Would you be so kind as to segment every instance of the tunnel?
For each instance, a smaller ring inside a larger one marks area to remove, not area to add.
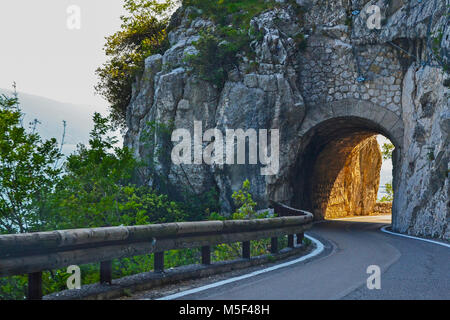
[[[335,193],[338,176],[342,173],[346,166],[359,164],[349,162],[353,155],[363,149],[367,143],[373,142],[374,137],[381,134],[392,141],[389,132],[379,124],[371,120],[353,116],[329,118],[310,128],[303,137],[303,148],[300,152],[293,170],[291,185],[294,191],[293,198],[291,202],[294,207],[303,209],[312,212],[316,220],[321,220],[327,218],[333,204],[330,196]],[[366,154],[361,160],[368,166],[374,166],[378,176],[368,174],[366,179],[379,179],[379,172],[381,165],[377,159],[372,159]],[[366,212],[364,207],[372,204],[360,202],[354,212],[347,213],[357,215]],[[340,188],[353,188],[351,181],[341,182]],[[396,150],[394,150],[393,161],[394,169],[393,176],[395,181],[395,166]],[[378,185],[379,181],[373,181],[372,185]],[[365,190],[370,193],[374,190]],[[376,193],[373,200],[376,201]]]

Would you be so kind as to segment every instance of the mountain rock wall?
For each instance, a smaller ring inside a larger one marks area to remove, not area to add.
[[[162,144],[161,137],[155,132],[153,148],[141,139],[150,128],[150,123],[169,123],[193,133],[195,121],[201,121],[203,131],[215,128],[225,133],[226,129],[279,129],[279,170],[274,175],[261,175],[262,164],[175,164],[170,161],[161,162],[160,167],[175,184],[187,186],[198,193],[214,188],[218,190],[223,212],[232,212],[231,193],[240,187],[245,179],[249,179],[255,199],[261,208],[267,207],[270,200],[280,201],[299,208],[313,211],[318,220],[325,216],[323,204],[333,190],[322,186],[331,186],[344,166],[349,153],[364,140],[376,134],[383,134],[395,144],[394,159],[394,177],[393,228],[402,232],[449,239],[449,183],[448,179],[450,122],[448,76],[441,66],[449,53],[448,0],[404,1],[400,0],[380,1],[297,0],[297,5],[287,1],[278,1],[274,8],[255,16],[249,24],[263,36],[254,39],[250,45],[254,50],[254,57],[242,56],[238,65],[229,72],[223,87],[219,87],[195,75],[185,57],[197,53],[195,43],[203,30],[215,28],[215,24],[203,16],[191,20],[189,13],[196,8],[180,8],[177,12],[175,26],[169,35],[170,47],[164,54],[146,58],[144,72],[135,82],[127,116],[128,131],[124,141],[140,158],[156,157],[154,150]],[[323,152],[342,146],[328,165],[331,172],[326,174],[314,170]],[[367,28],[371,5],[379,5],[382,15],[382,25],[380,31]],[[376,160],[366,177],[374,177],[366,190],[372,190],[377,178],[373,173],[379,164]],[[441,34],[442,38],[433,52],[429,44]],[[299,45],[298,38],[307,40],[306,49]]]
[[[332,190],[326,203],[325,218],[335,218],[344,217],[350,215],[369,215],[373,213],[375,208],[379,186],[382,161],[382,155],[376,137],[371,137],[358,144],[347,159],[344,167],[339,174],[333,185]],[[326,171],[326,168],[321,169]]]

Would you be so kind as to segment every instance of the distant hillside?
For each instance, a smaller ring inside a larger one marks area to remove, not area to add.
[[[89,137],[89,133],[93,127],[92,116],[96,109],[91,106],[70,104],[57,101],[42,97],[19,92],[19,100],[22,112],[25,114],[23,123],[25,127],[35,119],[41,121],[37,128],[38,131],[44,139],[48,139],[54,137],[60,142],[62,137],[63,129],[63,120],[67,121],[65,144],[62,152],[69,155],[76,147],[77,143],[88,143]],[[0,94],[11,96],[12,92],[10,90],[0,89]]]

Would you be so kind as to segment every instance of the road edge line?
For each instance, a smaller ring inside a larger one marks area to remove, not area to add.
[[[450,248],[450,245],[445,243],[428,239],[424,238],[417,237],[409,235],[407,235],[390,231],[386,229],[389,226],[385,226],[379,229],[385,233],[402,237],[409,238],[417,240],[419,240],[435,244],[447,247],[448,248]]]
[[[191,289],[174,294],[162,297],[155,300],[172,300],[188,295],[197,293],[203,291],[221,286],[238,281],[252,277],[286,267],[312,258],[318,255],[324,251],[324,247],[323,243],[316,239],[310,236],[304,235],[316,245],[316,247],[313,251],[306,255],[293,260],[260,270],[255,271],[248,274],[243,275],[227,279],[203,286],[196,288]]]

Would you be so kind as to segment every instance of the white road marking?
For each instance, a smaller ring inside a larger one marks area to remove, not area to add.
[[[443,246],[449,248],[450,248],[450,245],[445,243],[428,239],[422,238],[417,237],[403,234],[390,231],[389,232],[386,228],[389,226],[385,226],[381,228],[381,231],[389,234],[412,239],[419,240],[432,243]]]
[[[344,218],[330,219],[330,221],[355,221],[364,220],[368,222],[381,221],[385,222],[386,221],[391,221],[391,215],[376,215],[374,216],[356,216]]]
[[[184,291],[174,294],[157,299],[158,300],[171,300],[179,298],[188,295],[196,293],[228,284],[234,282],[256,276],[265,273],[269,272],[295,264],[309,259],[320,254],[324,249],[324,245],[318,240],[310,236],[306,235],[304,236],[312,241],[317,247],[310,253],[297,259],[267,268],[260,270],[247,274],[240,276],[227,279],[214,283]]]

